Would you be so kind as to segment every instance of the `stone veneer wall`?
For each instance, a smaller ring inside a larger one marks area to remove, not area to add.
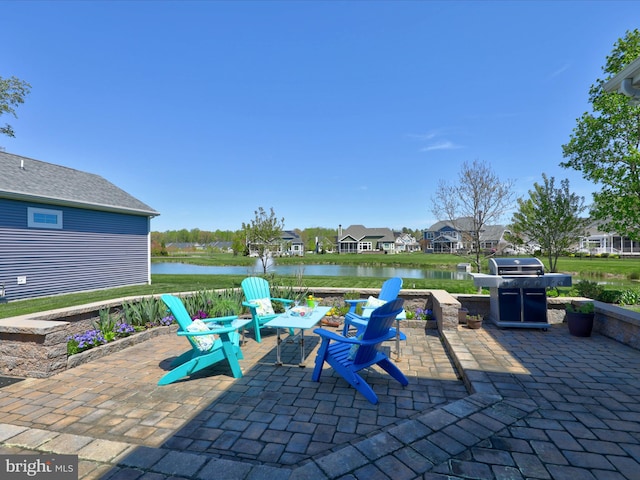
[[[636,349],[640,350],[640,313],[621,308],[614,305],[599,302],[595,302],[594,331],[600,334],[611,338]]]
[[[0,375],[23,377],[45,378],[74,366],[82,357],[67,358],[66,345],[68,336],[87,330],[94,319],[99,318],[99,310],[106,308],[116,308],[126,301],[135,301],[141,297],[129,297],[121,299],[0,320]],[[487,315],[489,311],[489,295],[453,295],[443,290],[402,290],[400,295],[405,301],[405,308],[414,311],[418,308],[432,309],[436,318],[435,324],[440,332],[458,328],[458,310],[465,307],[471,315]],[[595,331],[640,350],[640,314],[612,305],[596,302]],[[343,305],[343,295],[356,289],[317,288],[310,292],[321,299],[324,305]],[[573,300],[585,301],[589,299],[548,298],[548,323],[555,324],[564,322],[564,305]],[[110,348],[119,348],[142,341],[149,336],[137,336],[138,340],[126,339]],[[148,335],[174,333],[175,328],[156,327]],[[358,290],[361,298],[378,295],[379,289]],[[101,354],[86,352],[85,358],[92,358],[112,352],[108,347]],[[432,328],[432,323],[425,323],[425,328]]]

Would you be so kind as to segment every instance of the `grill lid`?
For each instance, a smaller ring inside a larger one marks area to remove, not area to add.
[[[544,266],[538,258],[534,258],[489,258],[489,272],[491,275],[514,276],[539,276],[544,275]]]

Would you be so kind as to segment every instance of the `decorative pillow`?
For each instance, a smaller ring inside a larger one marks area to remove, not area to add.
[[[365,308],[377,308],[387,303],[385,300],[381,300],[375,297],[371,296],[370,295],[365,305]]]
[[[257,315],[260,316],[271,315],[275,313],[271,302],[270,298],[263,298],[259,299],[255,299],[250,302],[258,305],[256,311]]]
[[[352,361],[354,360],[360,346],[359,344],[353,344],[350,348],[349,353],[347,358]],[[363,334],[361,334],[356,337],[358,340],[362,340],[363,336]]]
[[[196,345],[199,350],[204,352],[209,351],[212,347],[215,341],[215,334],[205,335],[193,336],[191,337],[194,341]],[[187,328],[187,332],[203,332],[210,331],[209,327],[200,319],[195,319]]]

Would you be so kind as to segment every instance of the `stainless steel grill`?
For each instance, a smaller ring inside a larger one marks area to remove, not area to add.
[[[490,310],[489,319],[501,327],[548,328],[546,293],[546,288],[560,286],[571,286],[571,275],[553,273],[545,274],[542,262],[536,258],[490,258],[489,263],[489,274],[471,274],[477,287],[490,288]]]

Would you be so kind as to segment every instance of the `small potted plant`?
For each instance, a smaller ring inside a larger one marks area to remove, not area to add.
[[[477,329],[481,328],[482,324],[482,317],[479,315],[470,315],[466,317],[466,323],[468,328],[473,329]]]
[[[574,336],[583,337],[590,337],[593,328],[594,318],[594,303],[590,301],[588,302],[573,302],[566,305],[566,319],[570,334]]]

